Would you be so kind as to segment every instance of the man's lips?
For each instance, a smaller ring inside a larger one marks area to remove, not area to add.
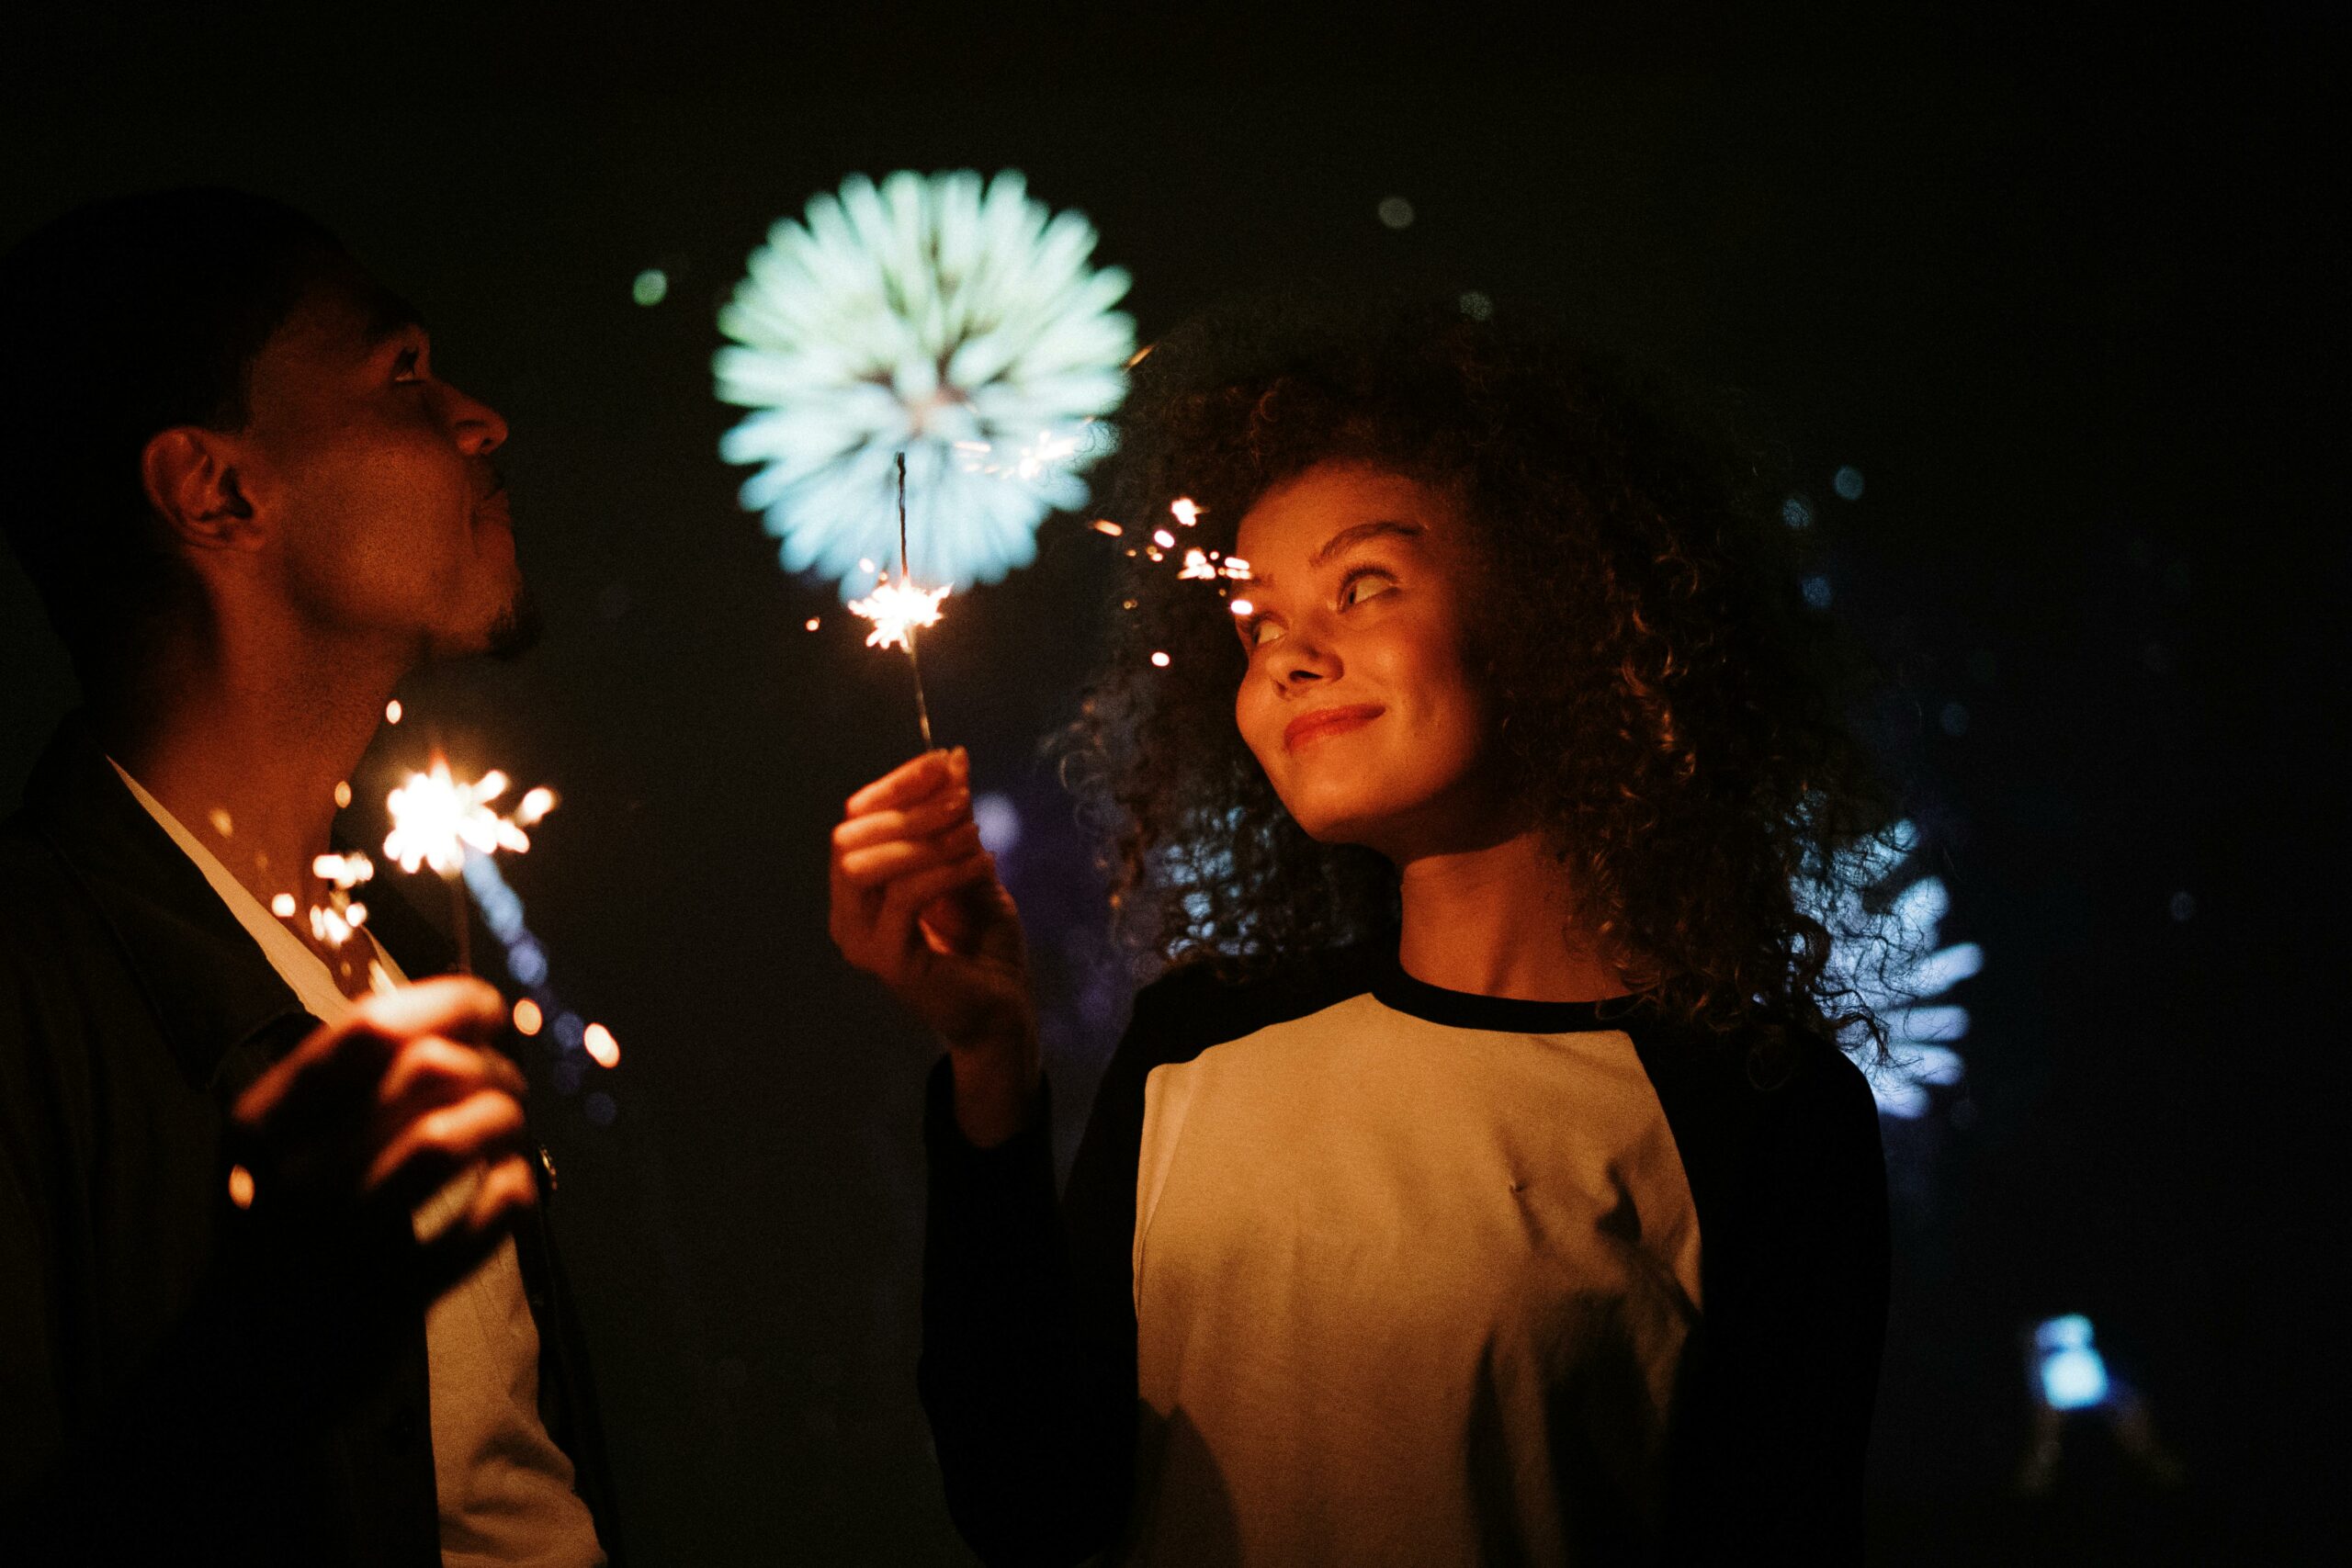
[[[1385,710],[1378,705],[1354,705],[1320,709],[1298,716],[1286,726],[1283,732],[1285,750],[1294,750],[1306,741],[1357,728],[1379,716]]]

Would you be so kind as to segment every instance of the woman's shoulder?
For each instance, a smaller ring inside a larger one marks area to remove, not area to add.
[[[1876,1103],[1863,1067],[1838,1043],[1812,1032],[1792,1032],[1767,1038],[1758,1032],[1737,1030],[1724,1033],[1658,1024],[1632,1031],[1642,1061],[1689,1164],[1718,1165],[1738,1170],[1791,1157],[1805,1159],[1838,1154],[1876,1160],[1880,1149]]]
[[[1370,990],[1383,969],[1383,954],[1368,947],[1348,947],[1283,958],[1270,963],[1234,964],[1205,957],[1177,963],[1143,987],[1136,996],[1129,1035],[1201,1048],[1306,1015]]]

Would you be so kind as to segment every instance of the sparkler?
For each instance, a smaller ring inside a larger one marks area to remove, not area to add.
[[[383,845],[385,855],[411,874],[428,864],[448,886],[459,973],[470,974],[470,937],[461,875],[469,849],[488,856],[502,850],[521,852],[530,848],[526,828],[536,825],[556,804],[555,793],[541,786],[526,793],[510,817],[503,817],[490,807],[511,783],[503,772],[492,770],[469,785],[457,782],[444,758],[435,755],[426,773],[411,773],[404,784],[391,791],[386,805],[394,824]]]
[[[935,626],[941,618],[940,605],[949,592],[949,588],[926,589],[913,583],[909,567],[905,455],[901,452],[897,458],[898,512],[900,551],[899,581],[893,584],[886,574],[868,597],[850,602],[848,609],[874,624],[865,640],[866,647],[902,647],[907,650],[913,674],[920,730],[924,750],[933,750],[933,732],[921,673],[916,628]]]
[[[1232,597],[1228,583],[1251,581],[1252,574],[1249,560],[1213,549],[1181,546],[1180,536],[1169,526],[1154,528],[1144,542],[1125,551],[1128,558],[1141,557],[1156,566],[1176,557],[1179,581],[1200,581],[1216,584],[1236,617],[1254,615],[1255,607],[1250,599]],[[1170,502],[1169,510],[1177,527],[1194,528],[1204,510],[1189,497],[1180,497]],[[1124,537],[1126,529],[1110,519],[1099,519],[1091,525],[1094,531],[1113,538]],[[1158,669],[1170,669],[1172,660],[1165,650],[1155,650],[1149,660]],[[1125,600],[1122,608],[1135,610],[1135,600]]]

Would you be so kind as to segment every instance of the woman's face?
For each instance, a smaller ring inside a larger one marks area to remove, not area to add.
[[[1471,561],[1467,523],[1447,494],[1368,463],[1328,461],[1266,492],[1241,520],[1233,553],[1249,562],[1252,580],[1236,587],[1236,623],[1250,657],[1235,705],[1239,730],[1294,818],[1317,841],[1364,844],[1399,862],[1490,835],[1497,826],[1485,704],[1464,664],[1463,637]]]

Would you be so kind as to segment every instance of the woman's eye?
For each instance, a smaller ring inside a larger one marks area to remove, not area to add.
[[[1265,646],[1280,637],[1283,628],[1267,619],[1261,618],[1249,621],[1243,628],[1245,642],[1252,649]]]
[[[1342,608],[1350,607],[1364,600],[1395,591],[1396,583],[1383,572],[1367,571],[1349,577],[1341,586],[1340,600]]]
[[[395,357],[392,379],[396,381],[409,381],[420,378],[419,374],[420,351],[414,347],[403,348]]]

